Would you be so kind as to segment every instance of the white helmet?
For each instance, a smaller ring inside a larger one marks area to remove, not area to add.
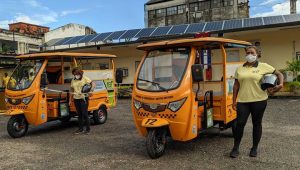
[[[268,88],[275,87],[277,84],[278,80],[276,75],[272,74],[265,74],[262,79],[261,82],[261,86],[262,90],[266,90]]]

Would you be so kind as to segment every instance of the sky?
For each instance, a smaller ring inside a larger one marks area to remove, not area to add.
[[[139,28],[144,28],[144,4],[148,0],[1,0],[0,13],[0,28],[4,28],[7,29],[9,23],[18,22],[26,22],[50,27],[51,30],[69,23],[75,23],[90,26],[99,33],[106,32]],[[289,14],[289,0],[250,0],[250,17],[269,16],[276,15]],[[296,5],[300,6],[300,1],[298,1]],[[300,12],[300,8],[298,8],[296,12]]]

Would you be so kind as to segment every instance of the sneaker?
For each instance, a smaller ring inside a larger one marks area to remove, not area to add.
[[[77,132],[76,130],[74,134],[77,134],[75,135],[83,133],[83,130],[82,129],[78,129]]]
[[[253,148],[251,148],[249,155],[251,157],[257,157],[257,149]]]
[[[85,130],[84,129],[83,134],[88,135],[90,132],[90,130]]]
[[[237,158],[239,155],[239,150],[237,149],[232,149],[232,151],[230,153],[230,157],[233,158]]]

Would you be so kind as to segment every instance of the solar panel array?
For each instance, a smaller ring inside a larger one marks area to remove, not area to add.
[[[115,40],[131,40],[140,38],[145,37],[155,37],[169,35],[175,35],[190,34],[200,32],[207,32],[228,31],[246,28],[264,27],[265,26],[280,24],[300,22],[300,14],[295,14],[293,15],[285,15],[265,17],[247,18],[243,19],[239,19],[220,21],[208,22],[189,24],[185,24],[179,25],[150,28],[136,29],[111,32],[89,35],[78,36],[74,37],[68,37],[61,39],[55,39],[51,40],[44,45],[49,46],[54,46],[76,44],[82,43],[99,42],[104,42],[108,40],[112,41]]]

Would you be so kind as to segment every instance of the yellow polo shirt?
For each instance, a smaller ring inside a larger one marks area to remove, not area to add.
[[[86,84],[90,84],[92,82],[88,77],[84,76],[83,76],[81,80],[73,79],[71,82],[71,86],[74,90],[74,94],[75,93],[73,97],[75,98],[73,99],[83,99],[88,96],[86,95],[81,93],[82,89],[82,87]]]
[[[10,78],[8,75],[7,77],[3,77],[3,83],[6,88],[8,84],[8,82]]]
[[[235,79],[239,80],[240,87],[238,92],[237,101],[243,103],[260,101],[267,100],[268,98],[267,92],[262,90],[260,84],[261,78],[262,80],[263,75],[272,73],[276,70],[274,68],[268,64],[260,62],[258,62],[252,66],[246,66],[245,64],[242,66],[238,67],[235,73]]]

